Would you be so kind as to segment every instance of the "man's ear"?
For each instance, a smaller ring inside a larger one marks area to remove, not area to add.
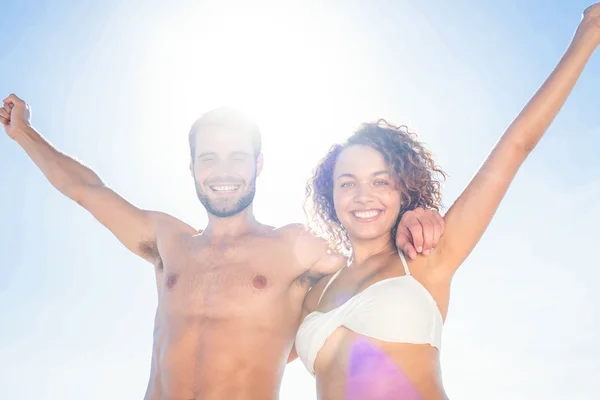
[[[257,158],[256,163],[256,176],[258,177],[261,173],[263,168],[264,162],[263,154],[261,153],[260,153]]]

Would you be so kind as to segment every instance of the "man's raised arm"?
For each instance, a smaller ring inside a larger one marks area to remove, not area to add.
[[[154,212],[141,210],[131,204],[105,185],[96,173],[81,163],[57,150],[32,127],[30,121],[30,109],[27,103],[12,94],[3,100],[3,106],[0,110],[0,120],[8,136],[18,143],[56,189],[79,204],[90,212],[94,217],[111,231],[129,250],[152,263],[156,263],[158,259],[158,253],[156,247],[156,228],[158,220],[162,218],[162,214]]]

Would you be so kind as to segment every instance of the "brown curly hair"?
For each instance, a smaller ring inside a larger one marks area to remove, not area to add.
[[[395,126],[380,118],[377,122],[363,123],[356,132],[343,143],[333,145],[324,158],[320,161],[306,187],[305,211],[309,219],[309,224],[315,234],[327,237],[332,248],[338,252],[347,253],[350,249],[348,234],[336,215],[333,197],[333,173],[338,157],[345,148],[354,145],[366,145],[381,153],[390,169],[395,183],[401,187],[401,205],[398,219],[392,231],[393,238],[397,225],[405,211],[420,207],[441,211],[441,182],[445,181],[446,175],[434,162],[431,154],[417,138],[416,134],[409,132],[406,126]]]

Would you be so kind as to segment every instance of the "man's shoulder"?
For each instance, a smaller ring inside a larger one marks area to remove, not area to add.
[[[284,236],[292,238],[296,237],[300,235],[312,235],[308,227],[305,225],[298,223],[291,223],[274,229],[274,233]]]
[[[177,218],[169,214],[163,212],[155,211],[148,211],[148,214],[157,230],[157,234],[159,232],[165,234],[178,233],[191,234],[195,234],[203,232],[197,229]]]
[[[327,241],[313,233],[307,226],[300,224],[289,224],[278,229],[283,237],[285,237],[288,244],[291,248],[294,257],[304,272],[308,272],[316,276],[320,276],[337,271],[345,262],[345,257],[331,251],[330,247]]]
[[[292,245],[297,246],[301,246],[309,248],[315,251],[319,251],[324,252],[328,250],[328,246],[327,241],[313,233],[306,225],[297,223],[293,224],[289,224],[273,230],[275,234],[284,239]]]

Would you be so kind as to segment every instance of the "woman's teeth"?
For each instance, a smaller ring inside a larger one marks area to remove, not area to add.
[[[377,210],[371,210],[369,211],[358,211],[351,213],[356,217],[362,219],[366,219],[375,217],[376,216],[381,212]]]

